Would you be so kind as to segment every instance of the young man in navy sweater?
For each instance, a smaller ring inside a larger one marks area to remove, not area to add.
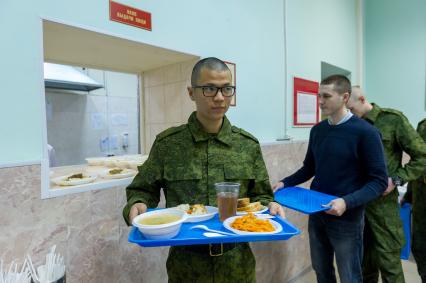
[[[319,102],[322,111],[328,118],[316,125],[311,129],[307,153],[302,167],[292,175],[285,178],[273,186],[274,191],[283,188],[297,185],[314,177],[310,189],[339,197],[328,204],[331,208],[325,212],[310,215],[308,228],[309,234],[312,266],[315,271],[319,283],[336,282],[333,258],[335,254],[341,283],[362,283],[362,256],[364,217],[364,208],[366,203],[380,196],[387,187],[387,174],[382,143],[379,132],[375,127],[353,115],[345,106],[350,96],[351,90],[351,83],[345,76],[333,75],[323,80],[320,85],[319,92]]]

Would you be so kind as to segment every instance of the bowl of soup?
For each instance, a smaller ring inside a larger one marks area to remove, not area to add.
[[[188,218],[187,214],[183,211],[176,209],[169,208],[171,209],[164,209],[147,212],[139,215],[134,218],[132,222],[133,226],[137,227],[144,237],[148,239],[169,239],[175,237],[179,233],[182,223]]]

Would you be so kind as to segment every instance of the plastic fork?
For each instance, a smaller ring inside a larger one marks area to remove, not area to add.
[[[237,234],[234,234],[218,230],[211,229],[204,225],[196,225],[194,226],[193,226],[189,229],[202,229],[206,231],[222,234],[223,235],[234,236]]]
[[[255,214],[256,217],[260,219],[271,219],[276,218],[276,216],[268,214]]]
[[[225,235],[211,232],[205,232],[202,234],[206,237],[223,237],[227,235]]]

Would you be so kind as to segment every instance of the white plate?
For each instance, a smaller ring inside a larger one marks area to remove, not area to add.
[[[188,217],[186,221],[184,222],[199,222],[211,219],[212,218],[218,213],[218,209],[217,207],[209,206],[205,206],[207,213],[205,214],[200,214],[196,215],[188,214]]]
[[[74,174],[67,174],[69,175],[57,177],[52,179],[51,181],[56,184],[62,186],[72,186],[85,184],[93,182],[97,177],[97,175],[95,174],[83,174],[85,177],[81,179],[79,179],[67,180],[67,178]]]
[[[86,160],[89,166],[102,166],[104,164],[105,158],[103,157],[93,157],[89,158],[86,158]]]
[[[251,232],[238,230],[231,227],[231,223],[236,219],[241,217],[243,216],[234,216],[229,218],[228,218],[223,222],[223,226],[230,231],[231,231],[236,234],[245,235],[262,235],[275,234],[281,232],[283,228],[282,227],[279,223],[273,220],[269,219],[268,219],[275,229],[275,231],[269,232]]]
[[[128,169],[123,169],[123,170],[122,173],[116,174],[109,174],[109,171],[114,169],[109,169],[107,170],[106,170],[101,174],[102,178],[111,179],[116,179],[127,178],[135,176],[137,173],[137,171],[136,170]],[[113,168],[116,169],[121,169],[123,168]]]
[[[268,207],[264,206],[263,205],[263,209],[260,210],[255,212],[250,212],[254,214],[259,214],[264,212],[268,210]],[[249,213],[244,211],[242,212],[238,212],[238,210],[236,214],[239,215],[245,215]]]

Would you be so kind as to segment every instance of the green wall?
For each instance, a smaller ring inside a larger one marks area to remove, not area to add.
[[[109,21],[108,16],[108,1],[100,0],[28,1],[0,0],[0,34],[2,38],[0,49],[1,74],[0,132],[2,136],[0,143],[0,164],[38,160],[42,159],[43,122],[43,91],[42,66],[43,56],[41,19],[44,18],[107,32],[145,43],[205,57],[216,56],[237,64],[237,84],[238,88],[237,107],[229,110],[229,117],[233,123],[253,133],[263,142],[272,142],[284,136],[285,132],[295,139],[307,139],[310,128],[292,128],[293,98],[293,76],[319,81],[321,77],[321,62],[326,62],[352,72],[353,83],[359,83],[358,73],[357,30],[357,0],[270,0],[266,1],[250,0],[222,0],[210,1],[188,0],[184,1],[154,0],[141,1],[123,0],[118,2],[151,12],[153,16],[153,32]],[[421,59],[412,55],[423,82],[411,90],[417,91],[423,86],[424,99],[424,51]],[[424,100],[412,104],[418,108],[424,110]],[[374,84],[367,78],[368,91],[374,91]],[[368,46],[368,57],[377,57]],[[284,37],[284,21],[287,26],[287,38]],[[372,69],[368,59],[367,74]],[[409,46],[418,53],[420,47]],[[368,3],[368,7],[373,10],[377,7]],[[421,12],[412,7],[418,17]],[[370,18],[367,13],[366,20],[367,26]],[[371,33],[367,33],[367,40],[371,37]],[[421,20],[415,24],[420,26]],[[414,2],[420,4],[422,0]]]
[[[149,44],[205,57],[214,56],[236,63],[238,92],[237,107],[230,110],[229,115],[233,123],[250,131],[264,141],[272,141],[284,132],[284,122],[281,118],[284,84],[279,80],[271,80],[271,74],[280,78],[284,77],[283,1],[279,0],[260,1],[254,0],[228,0],[205,1],[192,0],[182,1],[154,0],[140,1],[122,0],[118,2],[152,12],[153,24],[152,32],[109,21],[109,1],[105,0],[84,1],[80,0],[72,0],[57,1],[53,0],[33,1],[0,0],[0,28],[1,42],[0,47],[1,77],[0,130],[2,138],[0,142],[0,164],[36,161],[43,158],[42,144],[44,119],[42,102],[44,98],[42,72],[43,53],[42,44],[42,18],[102,31]]]
[[[309,134],[310,128],[296,128],[292,126],[293,120],[293,76],[320,82],[321,78],[321,63],[322,61],[342,68],[351,72],[351,78],[354,83],[358,83],[358,73],[357,64],[358,60],[357,47],[357,24],[358,20],[357,11],[357,1],[327,0],[316,1],[308,0],[289,0],[287,3],[287,46],[288,50],[287,57],[288,66],[287,73],[287,101],[288,101],[286,110],[288,135],[295,139],[306,139]]]
[[[368,98],[384,107],[394,108],[404,112],[414,126],[422,119],[426,118],[425,103],[426,89],[425,83],[426,79],[426,0],[375,0],[373,1],[365,1],[365,43],[365,87]]]

